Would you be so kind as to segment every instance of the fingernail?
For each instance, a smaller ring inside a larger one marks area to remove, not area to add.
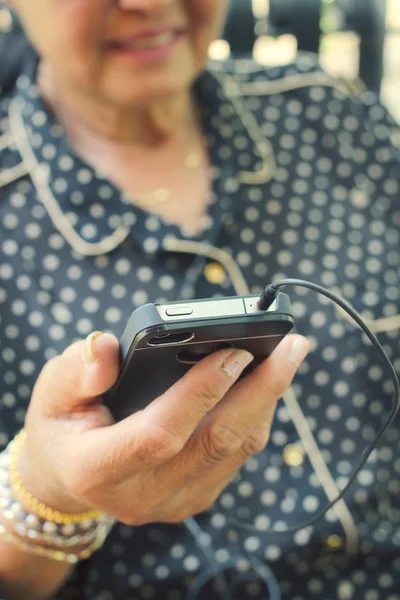
[[[254,357],[252,354],[247,351],[243,350],[235,350],[229,354],[222,364],[222,370],[231,378],[237,378],[249,364],[253,361]]]
[[[86,338],[83,349],[83,356],[85,364],[93,364],[97,359],[95,348],[95,343],[98,338],[102,335],[102,332],[98,331],[93,332]]]
[[[304,338],[300,337],[296,337],[292,344],[291,349],[289,355],[289,360],[292,365],[298,368],[303,361],[307,355],[310,349],[310,344],[308,340]]]

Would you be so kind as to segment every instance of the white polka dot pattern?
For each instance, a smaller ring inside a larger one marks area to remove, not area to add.
[[[195,90],[202,105],[213,167],[213,194],[204,241],[229,251],[242,270],[250,289],[258,292],[268,281],[286,276],[309,278],[328,287],[339,287],[358,311],[373,319],[399,313],[399,162],[388,137],[394,124],[370,94],[362,101],[348,97],[341,86],[318,84],[319,69],[311,57],[302,57],[295,65],[265,70],[244,60],[213,67],[222,79],[229,70],[246,89],[248,104],[273,149],[277,165],[271,182],[256,184],[242,183],[237,173],[257,170],[261,159],[257,146],[228,94],[211,73],[205,73]],[[0,362],[0,442],[3,447],[22,425],[34,382],[44,362],[93,329],[109,330],[120,336],[131,310],[148,301],[235,294],[230,280],[214,286],[202,274],[207,259],[164,251],[164,240],[185,235],[178,228],[133,207],[119,191],[93,171],[69,147],[62,129],[52,118],[31,83],[32,73],[20,76],[16,90],[3,92],[0,103],[0,122],[5,130],[8,126],[7,110],[13,93],[24,98],[23,121],[38,162],[49,165],[51,191],[76,232],[84,241],[97,242],[109,237],[121,223],[132,232],[112,253],[88,258],[74,251],[53,225],[28,176],[1,189],[0,212]],[[360,552],[355,558],[343,554],[344,531],[333,510],[314,526],[290,536],[263,533],[272,527],[279,531],[306,519],[328,502],[308,459],[292,467],[283,460],[286,446],[301,444],[286,407],[279,406],[267,450],[249,460],[209,513],[201,515],[198,520],[215,547],[217,561],[222,565],[239,551],[269,563],[278,579],[283,600],[328,599],[399,600],[400,492],[399,426],[392,428],[346,498],[360,532]],[[384,371],[366,341],[325,301],[302,289],[291,292],[298,330],[310,337],[314,352],[306,359],[294,386],[323,455],[339,487],[345,483],[380,424],[391,398]],[[121,524],[115,527],[104,548],[79,568],[59,595],[59,600],[141,600],[150,599],[183,600],[188,585],[207,562],[182,526],[152,525],[134,529]],[[268,82],[314,72],[317,84],[279,93],[268,91]],[[256,580],[238,583],[238,599],[264,598],[264,586]],[[22,160],[14,144],[1,151],[1,166],[10,169]],[[398,356],[398,332],[381,335],[385,348],[393,360]],[[258,534],[233,529],[228,522],[231,517],[253,523]],[[204,589],[204,599],[217,600],[212,583]]]

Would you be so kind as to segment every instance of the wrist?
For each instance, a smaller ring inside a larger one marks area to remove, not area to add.
[[[26,549],[9,542],[0,535],[0,578],[2,589],[8,597],[14,600],[43,600],[51,598],[69,575],[73,566],[67,562],[58,562],[45,557],[30,553]],[[8,529],[9,525],[0,510],[0,524]]]
[[[92,507],[82,502],[76,498],[66,490],[56,473],[54,473],[47,467],[41,467],[36,455],[35,449],[30,447],[28,439],[24,439],[18,454],[17,470],[24,488],[40,503],[62,513],[71,514],[76,514],[85,513],[91,511]],[[31,507],[27,505],[25,499],[21,497],[21,504],[30,511]]]
[[[3,525],[0,521],[0,536],[6,543],[16,546],[19,550],[34,554],[57,561],[73,564],[80,560],[85,559],[102,546],[114,522],[111,518],[97,511],[86,511],[79,513],[63,513],[44,504],[35,497],[24,487],[19,470],[19,460],[26,467],[28,454],[26,447],[22,453],[26,433],[22,431],[0,456],[0,505],[3,510],[2,516],[10,523]]]

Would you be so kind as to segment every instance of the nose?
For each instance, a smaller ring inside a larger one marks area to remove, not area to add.
[[[143,12],[151,12],[154,10],[161,9],[167,6],[176,2],[176,0],[118,0],[117,4],[121,10],[139,10]]]

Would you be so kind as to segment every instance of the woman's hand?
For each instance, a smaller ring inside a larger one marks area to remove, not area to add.
[[[234,383],[252,358],[250,354],[240,351],[222,350],[202,360],[164,394],[156,399],[145,409],[115,424],[109,411],[101,402],[101,395],[116,381],[119,365],[119,352],[117,339],[108,334],[92,334],[87,340],[74,343],[61,355],[49,361],[42,370],[34,390],[26,421],[27,438],[20,456],[20,470],[23,481],[30,492],[44,503],[63,512],[81,512],[95,508],[127,524],[139,525],[151,522],[179,522],[210,507],[246,460],[263,449],[267,443],[276,403],[290,384],[296,371],[309,349],[308,341],[297,335],[288,335],[268,359],[233,387]]]

